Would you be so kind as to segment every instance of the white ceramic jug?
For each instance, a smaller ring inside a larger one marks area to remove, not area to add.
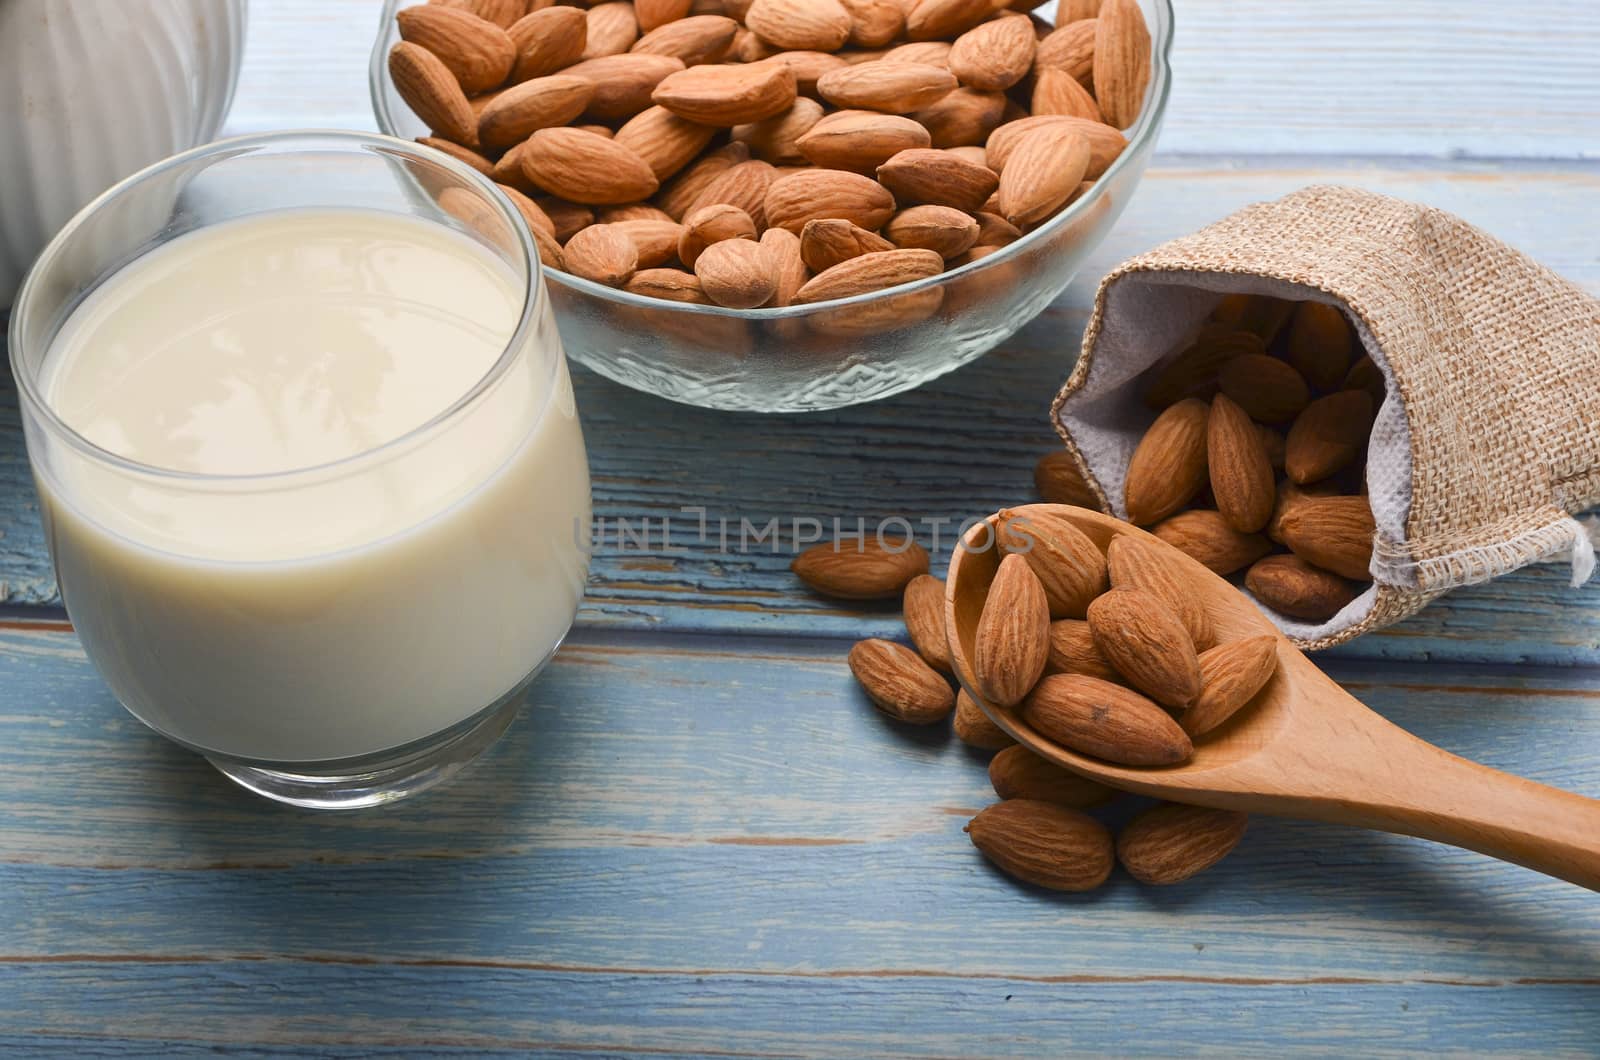
[[[8,306],[30,263],[50,237],[83,205],[125,176],[163,158],[212,139],[223,122],[235,88],[243,49],[246,0],[0,0],[0,310]]]

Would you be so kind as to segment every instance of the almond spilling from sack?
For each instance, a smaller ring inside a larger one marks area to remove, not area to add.
[[[911,283],[982,258],[1036,228],[1082,197],[1127,145],[1125,133],[1139,118],[1151,76],[1151,37],[1135,0],[1086,0],[1062,6],[1063,25],[1053,28],[1028,14],[1036,3],[981,0],[738,0],[603,2],[584,9],[509,1],[493,5],[434,0],[398,12],[400,36],[388,60],[393,87],[433,135],[420,139],[528,197],[557,224],[537,237],[544,265],[647,297],[744,309],[828,301]],[[802,235],[809,223],[839,222],[817,230],[806,253],[779,270],[747,248],[724,248],[702,267],[697,235],[674,242],[659,229],[615,229],[604,239],[581,235],[589,225],[611,222],[582,206],[627,207],[645,204],[659,208],[665,222],[686,225],[690,214],[717,205],[739,209],[755,227],[722,237],[755,242],[776,227]],[[933,312],[938,299],[837,326],[828,333],[880,330]],[[928,255],[859,265],[845,274],[833,273],[854,258],[896,250]],[[633,267],[613,243],[621,236],[638,239]],[[1316,343],[1315,321],[1303,330]]]

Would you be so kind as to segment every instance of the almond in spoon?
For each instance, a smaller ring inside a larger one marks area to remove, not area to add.
[[[1049,611],[1043,587],[1023,556],[1008,555],[1002,559],[985,601],[975,637],[973,667],[978,687],[986,699],[1004,708],[1020,702],[1043,674],[1048,653]]]
[[[1188,760],[1193,751],[1191,740],[1167,712],[1147,698],[1126,687],[1086,675],[1060,674],[1045,676],[1026,699],[1022,712],[1029,724],[1058,745],[1116,764],[1143,766],[1174,765]]]
[[[1221,725],[1259,693],[1277,670],[1276,638],[1269,634],[1215,646],[1200,655],[1201,691],[1193,706],[1181,715],[1180,724],[1191,737],[1197,739]]]
[[[1158,596],[1139,589],[1115,589],[1095,599],[1088,607],[1088,620],[1096,645],[1105,657],[1129,683],[1159,703],[1177,709],[1188,707],[1199,696],[1201,680],[1198,658],[1193,641],[1180,618]]]

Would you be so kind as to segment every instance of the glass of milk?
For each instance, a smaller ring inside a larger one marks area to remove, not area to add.
[[[321,132],[273,134],[220,142],[177,156],[132,177],[90,205],[48,246],[23,287],[11,320],[10,347],[28,448],[61,593],[85,650],[121,704],[150,727],[209,758],[227,777],[269,798],[318,809],[372,806],[429,788],[474,759],[509,725],[527,687],[571,627],[587,574],[590,490],[584,445],[563,353],[531,240],[520,218],[480,175],[437,152],[383,136]]]

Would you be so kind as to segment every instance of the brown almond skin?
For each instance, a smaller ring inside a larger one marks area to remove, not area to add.
[[[1097,647],[1130,684],[1161,704],[1175,708],[1187,708],[1199,695],[1201,682],[1198,658],[1193,642],[1181,619],[1156,595],[1139,589],[1115,589],[1097,598],[1088,608],[1088,621]]]
[[[1209,406],[1203,401],[1191,398],[1173,404],[1160,414],[1141,440],[1130,459],[1126,477],[1124,502],[1130,522],[1139,525],[1150,525],[1176,512],[1190,501],[1208,481],[1207,444]]]
[[[1084,617],[1091,602],[1109,587],[1105,557],[1091,539],[1064,517],[1036,511],[1025,515],[1007,508],[998,514],[996,537],[1001,548],[1008,552],[1023,555],[1043,586],[1052,619]]]
[[[1103,510],[1101,501],[1084,478],[1075,458],[1068,452],[1061,450],[1049,453],[1039,459],[1035,466],[1034,481],[1039,495],[1047,502],[1069,505],[1097,511]]]
[[[1204,650],[1214,643],[1214,628],[1208,613],[1195,595],[1173,571],[1171,559],[1149,542],[1120,535],[1109,544],[1107,551],[1109,577],[1112,588],[1136,588],[1152,593],[1164,601],[1182,620],[1196,648]]]
[[[1126,687],[1086,675],[1060,674],[1045,676],[1023,703],[1023,715],[1030,725],[1057,745],[1113,763],[1132,766],[1164,766],[1186,762],[1193,753],[1191,740],[1174,719],[1153,701]]]
[[[1330,620],[1358,595],[1358,590],[1347,581],[1330,572],[1319,569],[1292,555],[1273,555],[1260,560],[1249,569],[1245,580],[1246,586],[1261,604],[1282,614],[1305,621],[1320,623]]]
[[[865,176],[841,170],[817,169],[796,172],[780,176],[772,182],[764,201],[767,225],[789,229],[798,235],[808,220],[821,217],[841,217],[867,230],[880,229],[894,214],[896,206],[893,196],[887,189]]]
[[[840,263],[862,255],[896,249],[893,243],[874,232],[867,231],[847,220],[836,218],[819,218],[807,221],[800,234],[802,259],[810,270],[817,274]]]
[[[1092,818],[1076,810],[1044,802],[1017,799],[1000,802],[981,811],[965,828],[975,847],[1004,873],[1022,881],[1053,890],[1080,892],[1094,889],[1105,881],[1115,864],[1114,843],[1108,830]]]
[[[429,4],[404,9],[396,13],[396,22],[402,39],[429,49],[452,71],[465,94],[477,94],[499,86],[509,75],[516,57],[516,46],[504,29],[467,11]],[[470,41],[471,47],[463,50],[450,47],[455,41]]]
[[[1064,619],[1051,622],[1046,673],[1077,673],[1112,681],[1120,681],[1120,675],[1100,651],[1086,620],[1078,619]]]
[[[1222,366],[1235,357],[1248,353],[1265,353],[1265,348],[1259,337],[1249,332],[1224,328],[1208,328],[1195,341],[1158,369],[1145,395],[1145,402],[1148,407],[1159,410],[1187,397],[1211,398],[1217,390],[1217,376]]]
[[[1382,373],[1370,356],[1363,355],[1352,366],[1342,383],[1342,389],[1362,389],[1373,399],[1374,408],[1380,408],[1385,400],[1387,387]]]
[[[703,291],[712,302],[722,307],[736,309],[752,309],[766,304],[776,293],[777,279],[768,255],[753,238],[725,239],[710,245],[696,259],[694,270]]]
[[[981,750],[998,750],[1015,745],[1015,740],[991,720],[965,690],[958,690],[952,725],[953,732],[963,744]]]
[[[940,149],[904,149],[877,168],[878,179],[889,190],[900,205],[927,204],[948,206],[968,213],[977,213],[999,187],[1000,178],[992,170]]]
[[[470,148],[478,147],[477,124],[472,109],[452,72],[433,53],[418,45],[403,41],[393,46],[388,57],[389,75],[397,92],[417,116],[436,136]]]
[[[1336,307],[1317,302],[1308,301],[1297,305],[1290,323],[1285,358],[1318,391],[1329,391],[1338,388],[1350,367],[1355,346],[1354,332],[1344,314]]]
[[[1365,390],[1344,390],[1313,401],[1295,419],[1285,441],[1284,469],[1291,481],[1301,485],[1323,480],[1345,469],[1365,452],[1373,421],[1374,409],[1371,397]]]
[[[1359,580],[1369,580],[1375,524],[1367,498],[1359,496],[1306,497],[1289,509],[1279,522],[1285,544],[1297,555],[1308,562],[1342,577]]]
[[[1007,555],[1001,562],[984,603],[976,633],[973,667],[978,687],[988,701],[1006,708],[1020,702],[1038,681],[1043,672],[1048,654],[1049,610],[1043,587],[1023,556]]]
[[[1262,423],[1272,424],[1289,423],[1310,403],[1310,390],[1302,376],[1286,362],[1265,354],[1244,354],[1229,361],[1218,371],[1218,383],[1222,392],[1239,404],[1250,417]]]
[[[1021,745],[1013,745],[1002,750],[994,756],[989,765],[989,778],[996,793],[1002,800],[1023,799],[1046,802],[1077,809],[1092,807],[1109,801],[1118,793],[1112,788],[1058,766]]]
[[[868,639],[853,645],[848,658],[850,669],[876,707],[895,719],[913,724],[932,724],[945,718],[954,709],[954,692],[946,680],[934,671],[916,654],[904,646],[880,639]]]
[[[1271,542],[1261,534],[1240,532],[1231,527],[1219,512],[1206,509],[1194,509],[1177,513],[1153,527],[1151,531],[1155,536],[1183,552],[1223,577],[1247,567],[1270,552],[1272,548]]]
[[[1277,639],[1269,634],[1215,646],[1200,655],[1202,690],[1193,706],[1180,717],[1180,725],[1196,740],[1220,726],[1254,698],[1274,675],[1278,667]]]
[[[567,272],[614,288],[623,286],[638,269],[637,246],[625,231],[613,225],[600,224],[587,227],[576,234],[563,249],[563,257]]]
[[[951,673],[954,669],[946,629],[945,583],[931,574],[919,574],[906,584],[902,599],[902,616],[908,633],[918,652],[929,665],[942,672]]]
[[[1124,868],[1139,882],[1154,885],[1168,885],[1181,882],[1216,864],[1232,852],[1244,835],[1248,822],[1247,815],[1236,811],[1163,803],[1141,813],[1124,826],[1117,838],[1117,856]]]
[[[1234,530],[1247,534],[1260,531],[1272,516],[1275,500],[1275,478],[1270,460],[1256,425],[1240,406],[1225,394],[1218,394],[1211,403],[1207,432],[1207,454],[1210,484],[1221,515]]]
[[[916,575],[928,573],[929,561],[926,551],[914,542],[889,540],[887,549],[872,536],[857,540],[844,539],[834,543],[821,543],[802,552],[791,562],[791,571],[811,588],[823,594],[842,599],[879,599],[900,597],[907,583]]]
[[[727,203],[715,203],[696,209],[684,217],[676,254],[685,267],[692,269],[700,255],[710,245],[728,239],[755,239],[757,235],[756,224],[744,210]]]
[[[980,230],[978,222],[969,215],[949,207],[934,205],[922,205],[899,211],[886,227],[884,233],[893,244],[903,249],[928,249],[938,253],[948,261],[960,255],[976,244]]]

